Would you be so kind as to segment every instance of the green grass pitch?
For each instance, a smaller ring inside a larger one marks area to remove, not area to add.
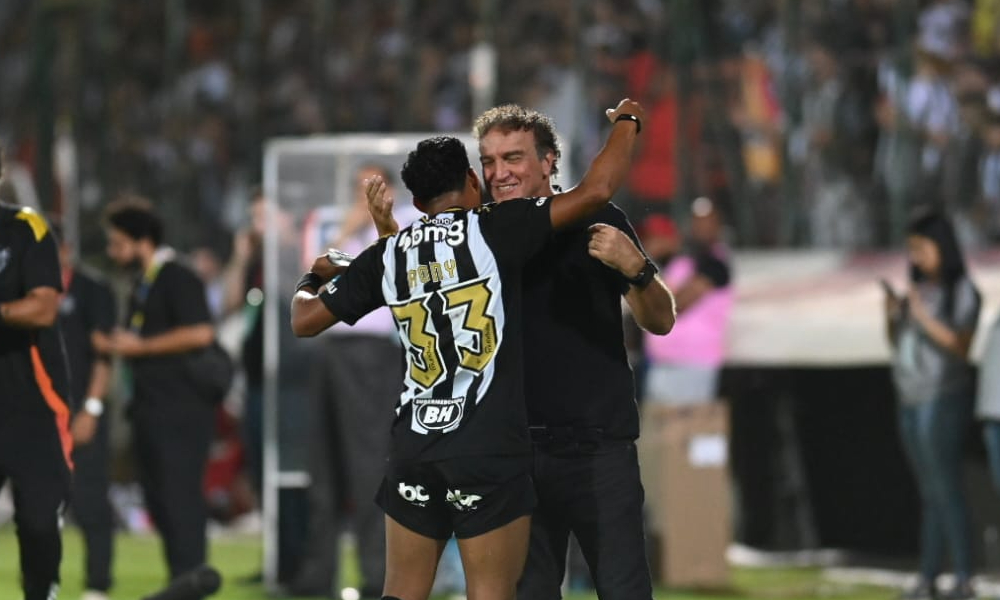
[[[837,584],[824,581],[819,571],[812,569],[769,569],[735,569],[731,590],[724,592],[704,593],[658,590],[655,596],[658,600],[730,600],[751,598],[765,600],[889,600],[897,597],[895,590]],[[165,582],[165,573],[158,539],[154,536],[119,534],[116,538],[114,571],[115,585],[111,595],[112,600],[137,600],[160,589]],[[224,583],[220,591],[210,598],[214,600],[262,600],[272,597],[260,585],[242,585],[236,581],[255,571],[259,565],[262,545],[256,536],[216,536],[211,543],[211,562],[222,574]],[[78,530],[70,526],[64,533],[64,557],[61,571],[62,585],[59,600],[77,600],[82,590],[82,543]],[[10,524],[0,528],[0,600],[15,600],[20,598],[19,575],[16,540]],[[347,556],[344,570],[345,584],[351,585],[357,578],[353,557]],[[569,594],[566,600],[596,600],[596,594]]]

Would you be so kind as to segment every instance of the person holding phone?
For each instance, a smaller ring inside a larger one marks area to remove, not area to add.
[[[910,288],[905,295],[897,293],[883,280],[887,334],[892,347],[892,374],[899,402],[899,427],[903,448],[915,476],[922,506],[920,575],[917,584],[902,595],[906,599],[941,598],[954,600],[976,597],[972,585],[972,543],[969,512],[961,480],[962,454],[965,433],[972,418],[974,392],[973,373],[968,357],[981,306],[980,293],[968,275],[951,222],[941,212],[920,212],[909,224],[907,238]],[[955,571],[955,587],[944,594],[937,594],[935,579],[941,573],[946,550]]]

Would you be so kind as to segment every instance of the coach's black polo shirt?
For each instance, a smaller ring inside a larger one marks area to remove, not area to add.
[[[529,426],[600,428],[605,439],[636,439],[639,428],[633,376],[626,357],[623,334],[621,301],[629,286],[623,275],[588,254],[589,225],[604,222],[625,232],[640,249],[641,245],[623,212],[611,203],[596,214],[570,229],[557,233],[542,251],[527,264],[524,282],[524,327],[525,383]]]
[[[138,282],[132,295],[126,324],[145,338],[152,337],[179,327],[212,323],[203,284],[191,268],[174,261],[169,261],[162,264],[154,278],[147,274]],[[190,353],[175,354],[136,358],[131,361],[134,389],[134,403],[130,410],[154,409],[168,411],[177,408],[183,409],[184,404],[207,402],[210,400],[199,397],[192,382],[189,370]]]
[[[58,326],[34,330],[6,326],[0,321],[0,422],[7,421],[9,417],[31,415],[47,418],[65,414],[68,409],[68,374]],[[49,287],[62,291],[62,286],[56,243],[45,219],[29,208],[0,205],[0,302],[8,302],[25,297],[31,289]]]
[[[107,333],[113,328],[115,317],[115,305],[113,295],[108,285],[101,280],[98,275],[78,267],[69,275],[67,289],[61,301],[59,309],[59,321],[65,343],[70,370],[74,375],[71,383],[72,397],[77,409],[85,398],[93,364],[99,358],[93,348],[91,340],[91,333],[97,331]]]

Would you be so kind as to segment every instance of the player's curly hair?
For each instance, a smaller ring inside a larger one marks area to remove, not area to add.
[[[537,111],[525,108],[515,104],[505,104],[487,110],[476,119],[473,126],[473,134],[478,141],[493,129],[497,129],[503,133],[508,133],[514,131],[530,131],[534,134],[536,152],[539,159],[543,159],[547,153],[551,152],[554,156],[551,173],[554,177],[558,172],[558,161],[561,157],[561,149],[556,136],[554,123],[551,118]]]
[[[402,180],[416,201],[426,203],[443,194],[454,191],[462,191],[470,165],[465,145],[455,137],[439,136],[421,141],[415,150],[409,153],[401,171]]]
[[[124,233],[133,240],[149,239],[153,244],[159,246],[163,239],[163,221],[154,210],[152,202],[145,198],[130,194],[122,194],[106,206],[103,217],[105,225]]]

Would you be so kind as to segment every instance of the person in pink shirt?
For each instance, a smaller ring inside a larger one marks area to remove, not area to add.
[[[664,281],[674,292],[678,315],[674,328],[668,336],[644,335],[644,345],[648,367],[645,385],[645,397],[648,402],[679,405],[708,402],[716,399],[719,371],[725,359],[726,333],[733,297],[728,249],[721,238],[722,222],[718,209],[710,199],[702,196],[693,202],[689,243],[684,251],[664,267]]]

